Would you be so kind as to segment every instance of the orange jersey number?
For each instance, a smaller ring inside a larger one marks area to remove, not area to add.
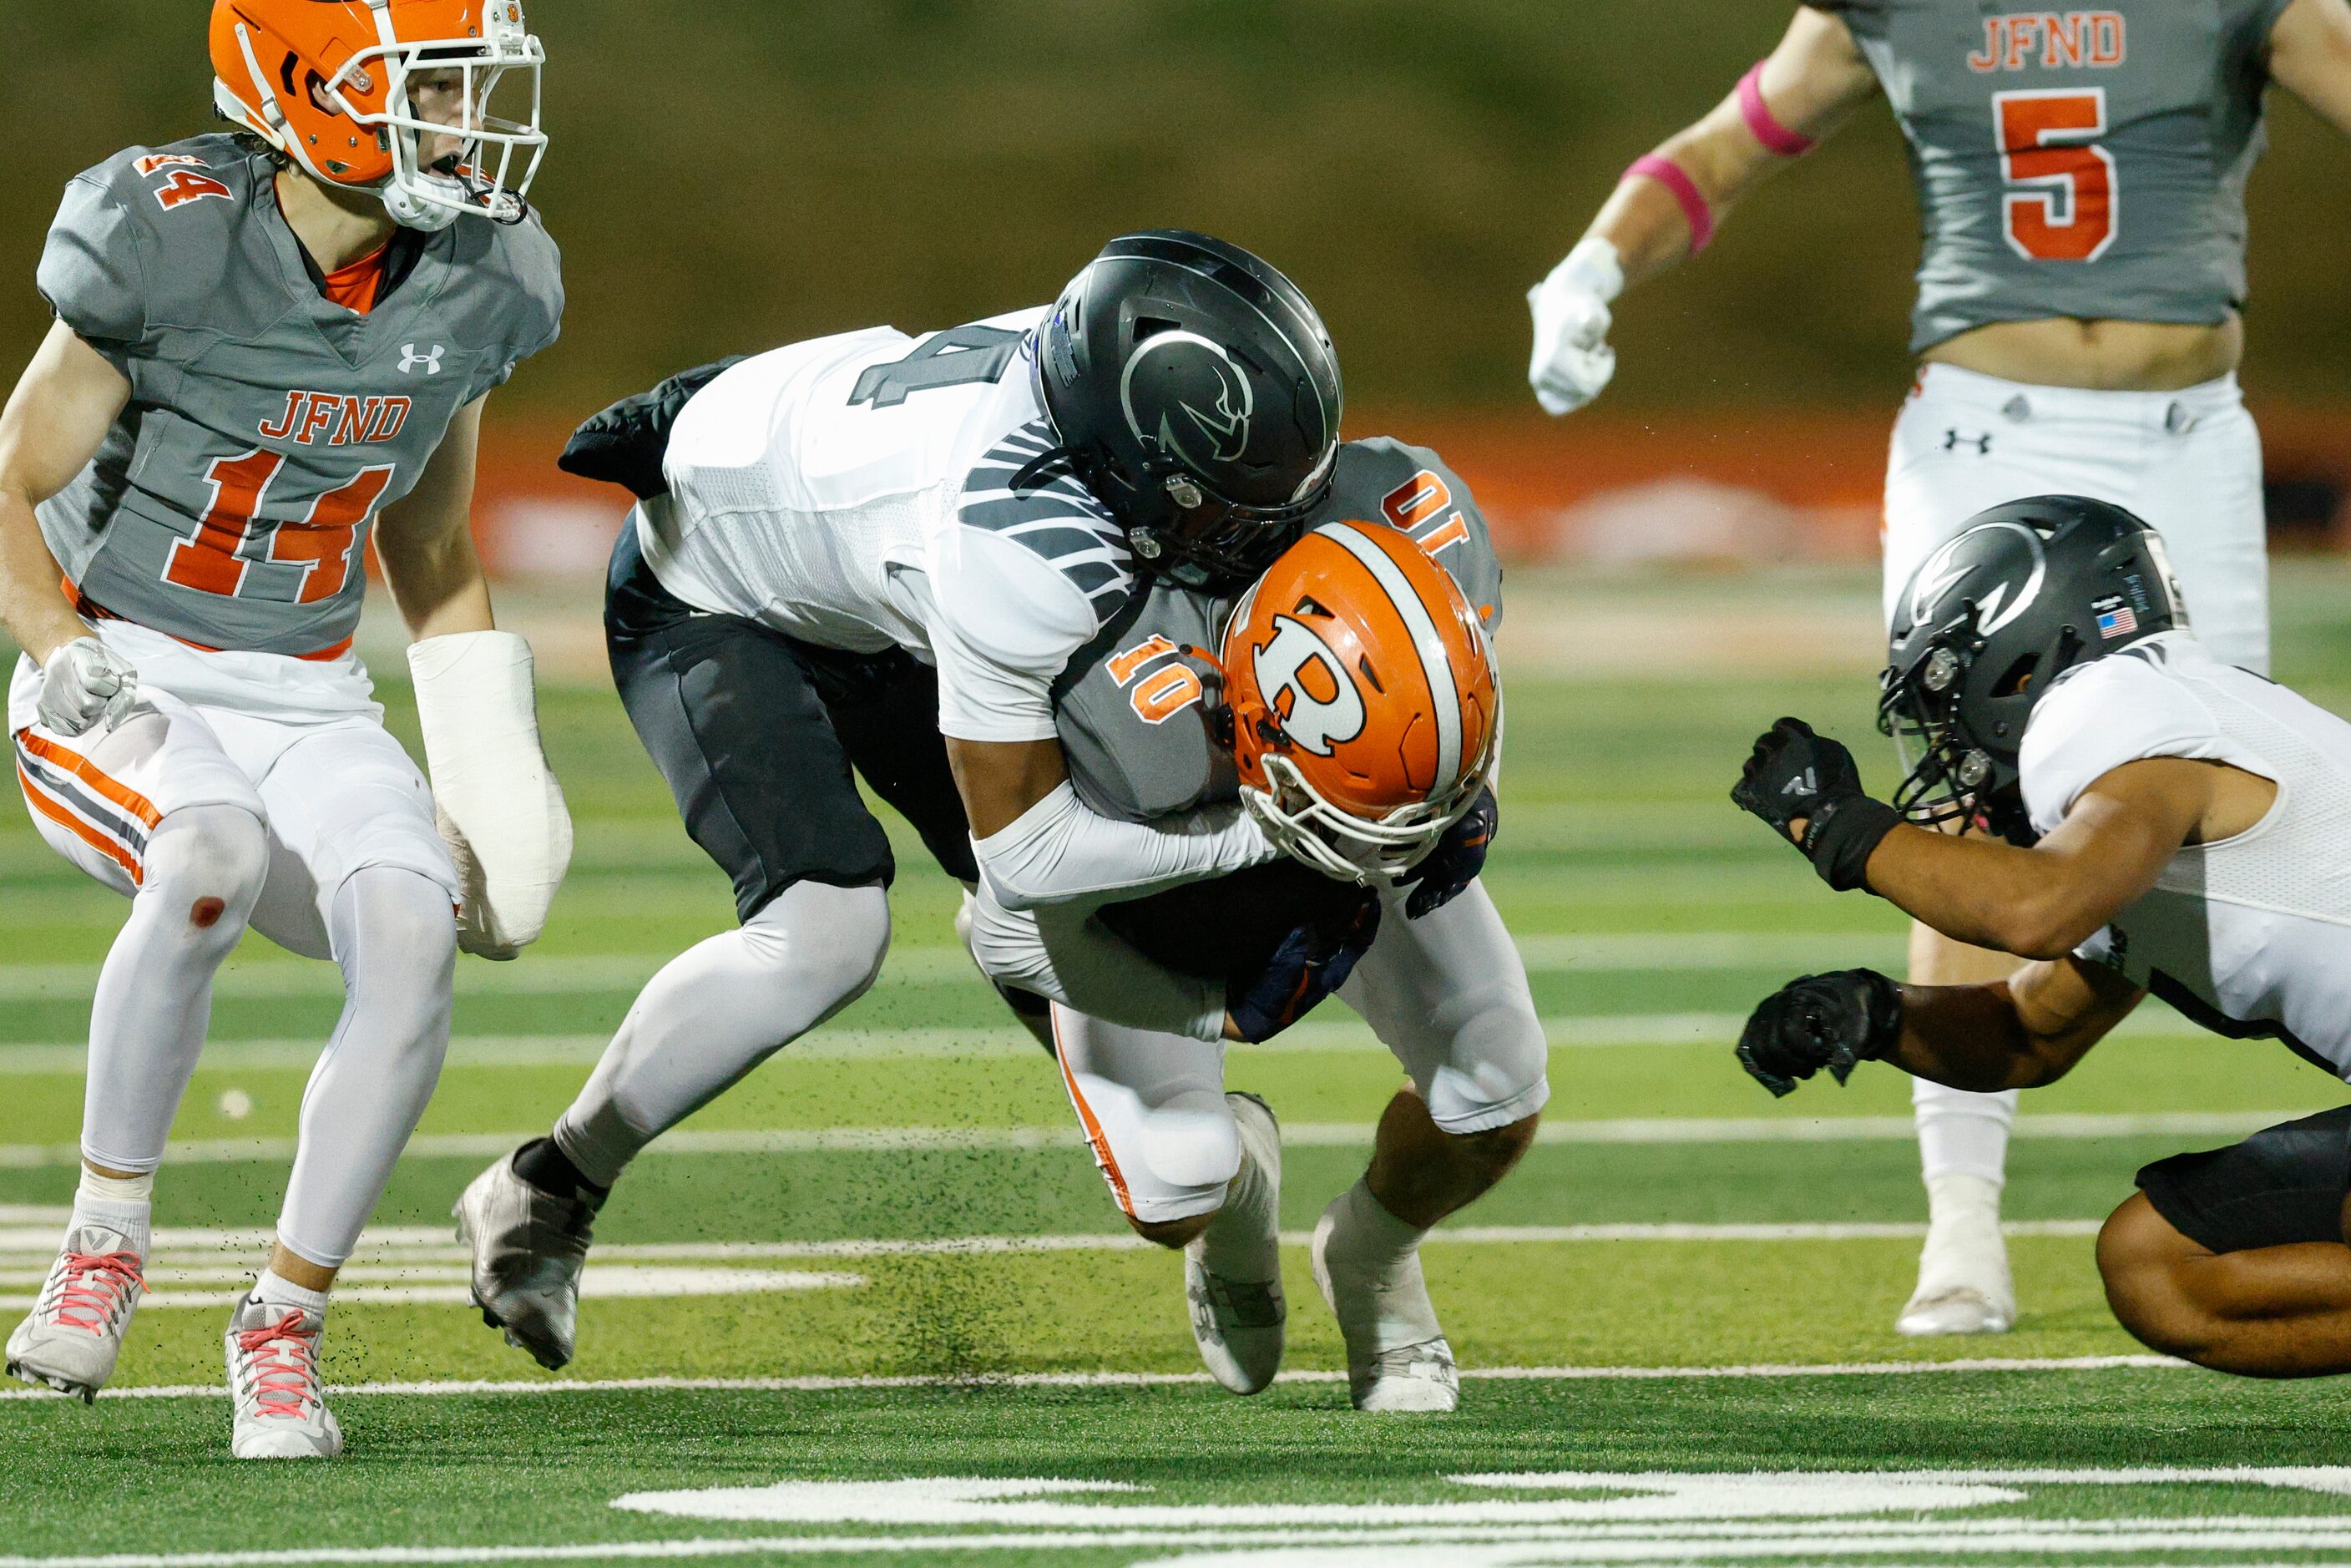
[[[394,465],[366,467],[349,483],[317,498],[305,519],[256,526],[255,515],[285,459],[273,452],[259,451],[215,460],[206,474],[214,497],[193,538],[174,543],[166,563],[163,579],[180,587],[231,597],[242,591],[250,563],[296,564],[305,569],[296,602],[311,603],[331,598],[347,585],[358,528],[366,521],[394,475]],[[267,531],[266,550],[255,550],[256,532]]]
[[[2107,250],[2115,236],[2119,198],[2116,162],[2095,139],[2108,130],[2105,89],[2016,90],[1993,95],[2004,179],[2012,190],[2003,198],[2003,226],[2010,246],[2027,259],[2057,262],[2094,262]]]
[[[1107,664],[1113,680],[1123,689],[1128,689],[1131,705],[1139,716],[1153,725],[1162,724],[1202,698],[1205,687],[1198,674],[1184,664],[1165,664],[1144,676],[1144,671],[1157,660],[1180,653],[1178,646],[1165,636],[1155,635],[1112,657]]]

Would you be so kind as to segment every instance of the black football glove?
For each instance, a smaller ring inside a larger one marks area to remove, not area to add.
[[[1853,969],[1799,977],[1765,999],[1750,1015],[1735,1051],[1742,1068],[1776,1096],[1790,1094],[1798,1083],[1825,1067],[1842,1085],[1859,1061],[1882,1059],[1893,1051],[1900,1036],[1903,1006],[1896,983],[1875,970]]]
[[[1823,880],[1837,890],[1868,889],[1865,870],[1872,852],[1903,818],[1895,808],[1865,794],[1851,751],[1834,739],[1819,736],[1804,722],[1784,716],[1758,739],[1730,797],[1736,804],[1769,823],[1783,838],[1797,842]],[[1805,832],[1800,841],[1792,838],[1791,822],[1806,818]]]
[[[1227,1009],[1241,1039],[1253,1043],[1268,1040],[1301,1019],[1342,985],[1377,935],[1382,908],[1377,895],[1366,888],[1359,901],[1334,914],[1294,928],[1262,967],[1253,974],[1237,975],[1227,985]]]
[[[745,356],[735,356],[670,377],[648,392],[627,398],[606,408],[578,427],[556,462],[559,469],[580,476],[622,486],[642,501],[668,493],[663,466],[670,434],[688,400]]]
[[[1445,905],[1464,891],[1479,875],[1499,823],[1499,804],[1491,788],[1484,789],[1471,808],[1443,834],[1435,848],[1398,881],[1413,889],[1405,906],[1407,918],[1417,919]]]

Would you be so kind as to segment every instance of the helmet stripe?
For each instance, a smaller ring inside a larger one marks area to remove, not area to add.
[[[1335,521],[1318,528],[1315,532],[1343,546],[1364,566],[1395,605],[1418,653],[1426,685],[1435,704],[1437,741],[1436,790],[1448,789],[1458,781],[1463,765],[1460,697],[1445,644],[1434,618],[1400,568],[1356,526]]]

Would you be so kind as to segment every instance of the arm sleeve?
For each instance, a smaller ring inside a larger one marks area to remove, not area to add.
[[[71,181],[48,234],[37,273],[37,287],[60,321],[118,362],[141,345],[146,335],[146,277],[140,235],[119,198],[106,187],[86,177]]]
[[[1280,853],[1256,821],[1236,805],[1207,808],[1183,817],[1135,823],[1113,821],[1087,810],[1066,780],[1017,820],[991,837],[972,841],[983,879],[1002,906],[1017,912],[1062,904],[1087,908],[1224,874],[1275,859]]]
[[[929,632],[938,674],[940,729],[946,737],[977,741],[1023,742],[1056,737],[1051,688],[1073,654],[1101,629],[1095,607],[1080,587],[1052,564],[1017,540],[966,526],[946,529],[935,548],[930,571],[935,613]]]
[[[967,939],[975,960],[992,981],[1022,988],[1108,1022],[1209,1041],[1221,1040],[1226,1012],[1224,988],[1218,981],[1177,974],[1151,961],[1092,916],[1070,910],[1015,911],[1005,909],[984,883],[976,894],[967,895]]]
[[[2093,783],[2108,772],[2129,762],[2159,757],[2224,760],[2269,776],[2270,766],[2224,737],[2210,711],[2190,691],[2135,656],[2125,654],[2101,659],[2064,674],[2032,711],[2020,752],[2020,782],[2034,831],[2046,835],[2061,823]]]

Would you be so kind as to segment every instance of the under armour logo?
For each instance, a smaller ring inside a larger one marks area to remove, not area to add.
[[[1943,450],[1948,452],[1954,451],[1963,444],[1974,446],[1980,455],[1988,455],[1993,436],[1988,432],[1979,435],[1963,435],[1957,428],[1948,428]]]
[[[1810,795],[1817,792],[1816,776],[1813,768],[1807,767],[1802,773],[1789,781],[1782,789],[1783,795]]]
[[[398,368],[403,374],[413,374],[420,365],[426,375],[438,375],[445,346],[434,343],[428,352],[419,353],[414,343],[402,344],[402,358]]]

